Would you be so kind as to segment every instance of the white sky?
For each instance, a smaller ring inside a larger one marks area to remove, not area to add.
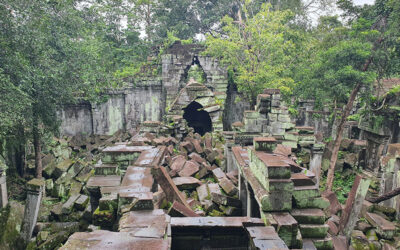
[[[369,4],[371,4],[371,6],[374,2],[374,0],[353,0],[354,3],[358,5]]]

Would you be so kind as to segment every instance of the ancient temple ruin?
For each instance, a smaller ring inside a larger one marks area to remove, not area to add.
[[[300,101],[298,116],[292,116],[278,89],[266,89],[258,97],[254,108],[243,102],[233,102],[238,94],[229,86],[226,70],[214,59],[202,55],[200,46],[176,43],[162,56],[161,75],[135,79],[127,89],[109,92],[109,99],[104,103],[69,106],[60,112],[62,138],[54,139],[52,152],[43,157],[45,180],[32,179],[27,186],[28,195],[21,234],[27,247],[43,249],[182,249],[346,249],[350,246],[356,249],[395,249],[400,247],[397,221],[400,215],[399,196],[374,204],[368,200],[399,187],[400,143],[398,118],[377,127],[377,116],[388,116],[394,113],[372,113],[360,119],[360,123],[348,121],[336,168],[343,176],[354,175],[354,184],[345,197],[346,204],[333,192],[324,191],[323,173],[329,164],[331,143],[326,140],[334,130],[335,122],[329,121],[331,113],[327,111],[314,111],[313,100]],[[187,76],[192,65],[198,65],[204,73],[205,82],[199,82]],[[399,99],[388,97],[387,101],[396,107]],[[4,206],[8,199],[2,196],[0,200]],[[0,191],[5,188],[1,181]]]

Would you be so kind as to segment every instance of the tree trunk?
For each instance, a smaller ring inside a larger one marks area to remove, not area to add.
[[[327,189],[328,191],[332,191],[333,182],[334,176],[334,171],[340,146],[342,140],[342,136],[344,128],[345,123],[349,115],[351,110],[352,110],[355,99],[361,87],[361,83],[358,83],[353,90],[343,113],[338,127],[333,149],[330,161],[327,178]]]
[[[36,178],[42,178],[42,167],[41,150],[41,146],[40,142],[41,138],[39,128],[38,118],[37,118],[34,113],[33,124],[32,132],[33,134],[33,141],[35,153],[35,164],[36,174]]]
[[[346,106],[342,114],[340,122],[338,127],[335,141],[331,156],[330,161],[327,178],[327,190],[332,191],[334,176],[334,171],[337,159],[338,154],[340,147],[345,123],[353,107],[354,102],[357,95],[361,87],[361,83],[357,83],[357,84],[352,91]],[[363,72],[367,71],[372,61],[372,56],[366,60],[363,66],[362,70]],[[377,46],[382,42],[383,38],[380,38],[375,44],[373,51],[377,50]]]
[[[374,203],[378,203],[389,199],[395,196],[400,194],[400,187],[398,188],[397,188],[391,191],[386,193],[381,196],[374,198],[367,199],[369,202]]]

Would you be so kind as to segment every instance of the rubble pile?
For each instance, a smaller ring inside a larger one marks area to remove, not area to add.
[[[101,150],[122,140],[129,140],[133,134],[128,132],[124,133],[119,131],[112,136],[79,136],[59,138],[53,138],[48,148],[43,150],[43,156],[42,158],[45,195],[43,195],[37,219],[38,223],[33,233],[37,240],[30,243],[31,246],[35,246],[41,249],[52,249],[58,247],[61,243],[66,241],[71,234],[77,231],[85,231],[91,222],[92,212],[89,200],[90,195],[87,184],[90,177],[95,174],[95,166],[93,163],[98,161],[101,157]],[[34,162],[28,162],[28,172],[30,167]]]

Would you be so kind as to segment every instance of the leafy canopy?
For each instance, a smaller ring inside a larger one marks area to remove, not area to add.
[[[270,4],[263,4],[260,11],[253,16],[249,17],[245,4],[243,10],[244,18],[237,21],[227,16],[223,18],[223,33],[215,37],[209,35],[206,40],[207,48],[206,53],[219,59],[233,73],[233,77],[239,91],[244,93],[254,104],[257,95],[265,88],[279,88],[283,93],[287,95],[291,94],[296,83],[291,75],[299,49],[304,41],[300,31],[291,27],[290,22],[293,16],[292,12],[288,11],[272,11]]]

